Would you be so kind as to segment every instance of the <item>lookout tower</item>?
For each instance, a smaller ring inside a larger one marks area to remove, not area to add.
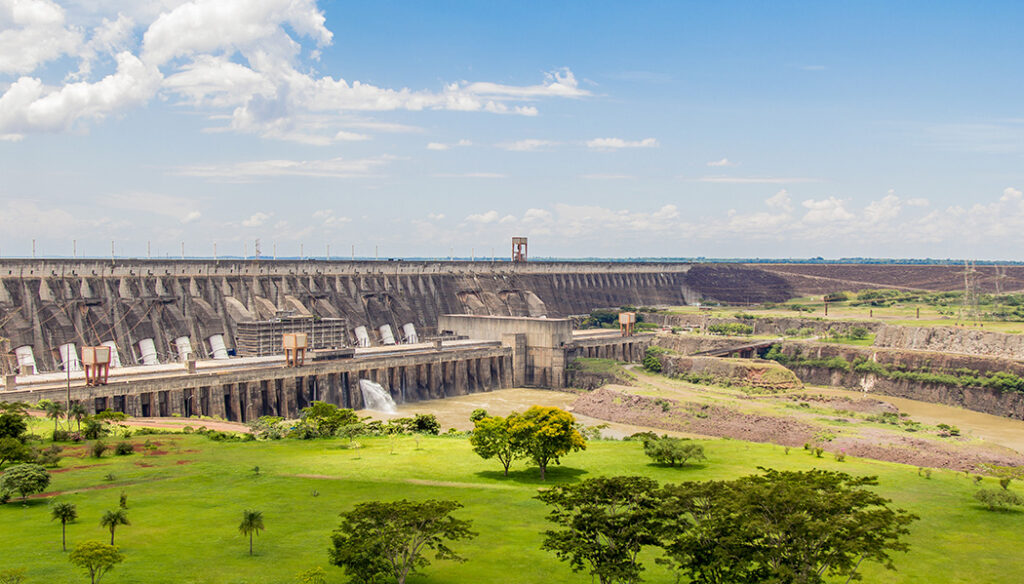
[[[512,262],[527,262],[527,250],[528,246],[526,237],[512,237]]]

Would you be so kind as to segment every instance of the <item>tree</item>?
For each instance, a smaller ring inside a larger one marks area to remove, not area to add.
[[[12,411],[8,410],[0,415],[0,438],[14,438],[20,440],[22,436],[27,430],[27,423],[23,414],[16,411]]]
[[[249,554],[253,556],[253,534],[258,535],[260,531],[265,529],[262,513],[261,511],[247,509],[243,511],[243,517],[238,529],[241,534],[249,538]]]
[[[540,469],[540,477],[542,481],[546,479],[546,469],[549,462],[560,463],[560,458],[570,452],[586,449],[586,441],[575,427],[575,419],[570,413],[555,407],[533,406],[521,415],[515,416],[510,420],[510,433],[515,443],[520,445],[525,455],[534,461]]]
[[[992,511],[1001,510],[1007,510],[1014,506],[1019,506],[1024,505],[1024,498],[1012,491],[1005,489],[980,489],[974,493],[974,498],[986,506],[988,510]]]
[[[115,511],[107,510],[101,518],[100,525],[110,530],[111,537],[111,545],[114,545],[114,537],[117,526],[122,525],[128,526],[130,523],[125,509],[119,509]]]
[[[56,433],[58,429],[58,423],[65,413],[65,407],[61,402],[57,402],[46,400],[43,406],[47,418],[54,420],[54,432]]]
[[[705,460],[703,445],[696,444],[685,438],[675,438],[664,435],[660,437],[645,439],[643,443],[645,454],[657,462],[674,466],[678,461],[680,466],[684,466],[689,459],[699,460]]]
[[[508,470],[512,462],[523,455],[522,446],[514,440],[511,431],[511,420],[518,415],[514,413],[507,418],[498,416],[481,418],[475,421],[473,432],[469,439],[474,451],[484,459],[497,458],[504,468],[504,475],[508,477]]]
[[[673,518],[666,527],[666,541],[662,543],[670,562],[674,562],[693,582],[702,584],[772,582],[823,584],[826,576],[856,579],[860,564],[865,560],[878,562],[889,569],[895,569],[889,552],[908,550],[908,545],[899,538],[909,533],[907,526],[918,517],[903,510],[889,508],[890,501],[865,488],[877,484],[876,477],[853,477],[845,473],[817,470],[799,472],[762,469],[764,473],[734,480],[670,485],[664,488],[667,516]]]
[[[618,476],[589,479],[577,484],[560,486],[541,492],[536,498],[554,507],[547,518],[563,529],[546,531],[542,549],[553,551],[560,560],[568,561],[574,572],[589,569],[589,574],[601,584],[625,583],[630,584],[642,581],[640,574],[643,568],[638,561],[638,555],[643,547],[659,544],[662,522],[662,501],[657,481],[644,477]]]
[[[87,541],[76,546],[69,556],[69,561],[76,566],[85,568],[91,577],[91,584],[98,584],[103,575],[112,569],[117,564],[122,562],[124,558],[117,547],[96,541]]]
[[[75,504],[64,502],[57,502],[52,505],[51,510],[51,520],[60,520],[62,527],[62,550],[66,552],[66,524],[77,520],[77,509]]]
[[[24,463],[10,466],[0,478],[0,493],[6,492],[11,493],[20,493],[23,503],[28,495],[43,492],[50,482],[50,475],[42,465],[31,463]]]
[[[312,428],[318,436],[323,437],[333,436],[342,426],[358,422],[359,418],[352,409],[338,407],[332,404],[320,401],[314,401],[312,405],[301,410],[301,419]]]
[[[14,462],[21,461],[26,461],[31,459],[31,449],[16,438],[8,437],[4,437],[0,439],[0,468],[5,463],[10,461]]]
[[[463,506],[456,501],[442,500],[411,501],[404,500],[389,502],[374,501],[358,504],[350,511],[341,514],[341,525],[331,536],[332,546],[329,550],[329,563],[342,567],[353,583],[374,582],[392,578],[400,584],[404,584],[408,574],[429,565],[431,561],[425,556],[428,550],[435,551],[434,559],[464,561],[445,542],[472,538],[477,535],[470,530],[471,521],[454,518],[450,513]]]
[[[77,431],[81,433],[81,422],[87,415],[86,408],[79,402],[74,402],[68,410],[69,420],[73,418],[76,422]]]

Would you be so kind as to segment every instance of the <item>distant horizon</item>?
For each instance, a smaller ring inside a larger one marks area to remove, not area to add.
[[[754,257],[748,258],[704,257],[547,257],[532,257],[526,263],[590,262],[603,263],[727,263],[754,264],[863,264],[886,265],[962,265],[966,262],[976,265],[989,266],[993,265],[1024,266],[1024,261],[979,259],[969,258],[885,258],[851,257],[827,258],[822,257],[804,258],[796,257],[776,258]],[[42,255],[36,257],[0,256],[0,263],[8,260],[21,262],[42,261],[101,261],[105,262],[130,261],[201,261],[205,262],[252,261],[282,262],[289,261],[312,262],[367,262],[392,263],[404,261],[425,262],[513,263],[510,257],[500,256],[495,258],[462,256],[446,257],[417,256],[376,258],[367,256],[346,257],[326,256],[257,256],[171,256],[149,257],[121,256],[76,256]]]

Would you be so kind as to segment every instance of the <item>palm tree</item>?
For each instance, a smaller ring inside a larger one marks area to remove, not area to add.
[[[60,402],[47,402],[44,406],[46,417],[54,420],[54,432],[56,432],[58,428],[58,422],[61,417],[63,417],[65,410],[64,405]]]
[[[87,413],[83,405],[79,402],[74,402],[68,410],[69,421],[71,417],[77,422],[77,432],[81,431],[81,420],[86,417]]]
[[[259,531],[265,529],[261,511],[247,509],[243,511],[243,518],[239,528],[241,535],[249,537],[249,553],[253,556],[253,534],[258,535]]]
[[[62,548],[66,553],[66,524],[77,520],[77,510],[75,504],[64,502],[58,502],[53,505],[51,509],[51,520],[60,520],[62,527]]]
[[[116,511],[106,511],[102,518],[101,517],[100,525],[109,529],[111,534],[111,545],[114,545],[114,538],[115,530],[118,525],[130,525],[125,509],[119,509]]]

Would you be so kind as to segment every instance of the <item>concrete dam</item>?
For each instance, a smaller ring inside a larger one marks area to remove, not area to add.
[[[80,370],[79,354],[82,346],[106,345],[112,348],[112,366],[151,365],[196,359],[226,359],[230,356],[261,356],[280,353],[281,332],[309,331],[312,342],[326,348],[343,346],[370,347],[418,342],[436,335],[441,314],[560,318],[606,307],[692,304],[701,300],[742,303],[786,300],[794,290],[785,278],[754,267],[716,264],[597,262],[474,262],[274,260],[0,260],[0,332],[4,352],[3,373]]]

